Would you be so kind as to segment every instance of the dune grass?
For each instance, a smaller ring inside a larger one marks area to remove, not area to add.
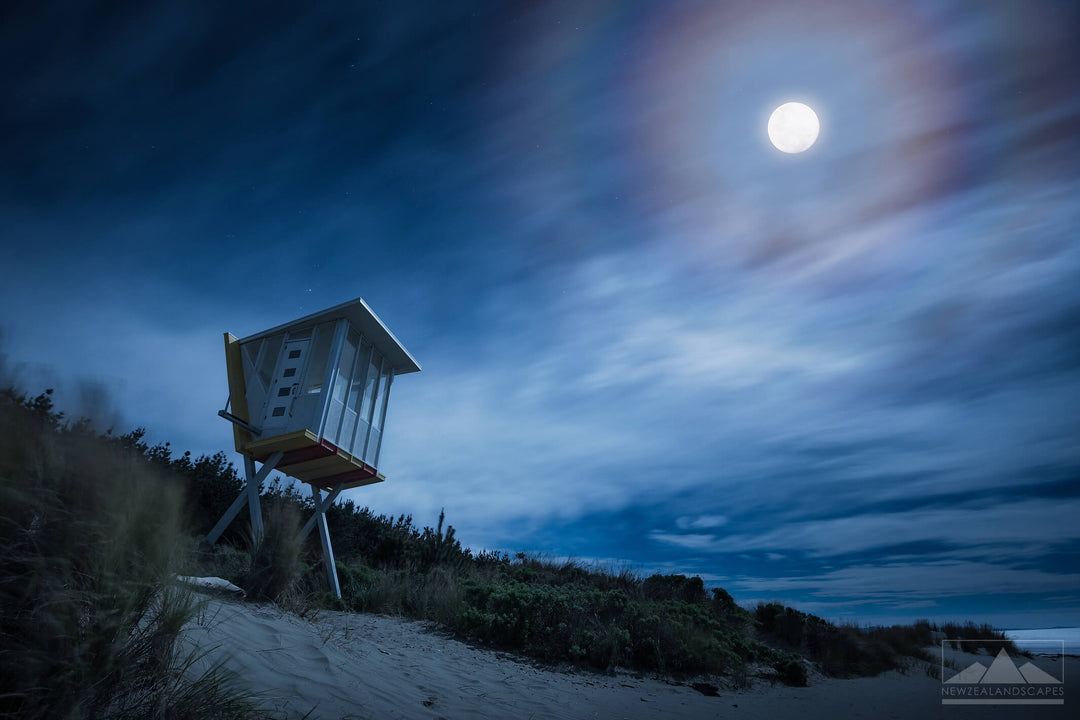
[[[1005,634],[984,623],[964,622],[966,623],[949,623],[943,624],[939,627],[935,625],[931,628],[943,633],[949,645],[954,649],[962,649],[968,652],[984,651],[993,654],[1004,648],[1008,654],[1014,656],[1023,654]],[[963,643],[955,642],[962,639]]]
[[[295,596],[302,577],[308,569],[304,561],[304,543],[299,537],[301,524],[299,507],[279,502],[270,504],[265,512],[264,535],[260,542],[256,542],[248,536],[247,567],[240,583],[252,600],[266,600],[283,604],[295,601]]]
[[[170,583],[187,535],[181,518],[180,485],[153,472],[144,458],[115,442],[102,442],[80,425],[65,425],[47,393],[30,400],[10,390],[0,393],[0,716],[26,718],[234,718],[263,717],[249,698],[237,690],[219,666],[197,674],[192,668],[199,656],[183,650],[179,640],[183,626],[194,618],[197,608],[192,595]]]

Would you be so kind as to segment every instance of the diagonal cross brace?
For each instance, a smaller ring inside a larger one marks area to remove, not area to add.
[[[245,471],[247,484],[240,494],[205,538],[208,544],[213,545],[236,517],[246,504],[249,506],[251,518],[253,538],[257,545],[262,540],[263,528],[259,495],[262,483],[275,468],[285,453],[278,451],[269,456],[263,463],[258,472],[255,471],[255,461],[251,458],[245,455]]]
[[[327,496],[321,500],[317,498],[322,493],[316,493],[313,485],[313,494],[316,506],[314,514],[310,517],[301,530],[299,536],[300,540],[304,540],[310,533],[316,524],[318,516],[325,513],[325,512],[339,496],[343,489],[343,485],[338,485],[328,492]]]

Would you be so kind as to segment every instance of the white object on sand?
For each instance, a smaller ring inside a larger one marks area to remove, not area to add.
[[[207,577],[177,576],[177,581],[184,584],[191,586],[198,590],[218,593],[235,595],[241,597],[245,596],[244,590],[222,578],[216,577]]]

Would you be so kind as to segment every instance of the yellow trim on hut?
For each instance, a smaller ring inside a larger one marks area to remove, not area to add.
[[[244,377],[242,359],[239,340],[227,331],[224,335],[227,371],[229,386],[229,397],[231,413],[237,418],[247,423],[251,423],[247,399],[246,383]],[[243,447],[252,441],[252,434],[234,423],[233,427],[235,448],[237,452],[243,453]]]

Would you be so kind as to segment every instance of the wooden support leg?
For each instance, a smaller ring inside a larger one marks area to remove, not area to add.
[[[206,537],[206,543],[213,545],[246,504],[251,511],[252,532],[256,543],[260,543],[263,535],[263,528],[259,496],[261,485],[281,460],[285,453],[278,451],[268,457],[256,474],[255,469],[255,462],[249,457],[245,456],[245,472],[247,485],[218,522]]]
[[[261,482],[256,483],[252,479],[256,477],[255,462],[251,457],[245,455],[245,471],[247,479],[246,492],[248,496],[248,505],[252,538],[255,548],[261,547],[264,535],[264,531],[260,500]]]
[[[337,598],[341,599],[341,592],[336,570],[334,555],[325,516],[325,509],[329,506],[330,502],[324,502],[322,490],[312,485],[312,492],[316,507],[316,512],[314,518],[317,522],[329,587]]]

